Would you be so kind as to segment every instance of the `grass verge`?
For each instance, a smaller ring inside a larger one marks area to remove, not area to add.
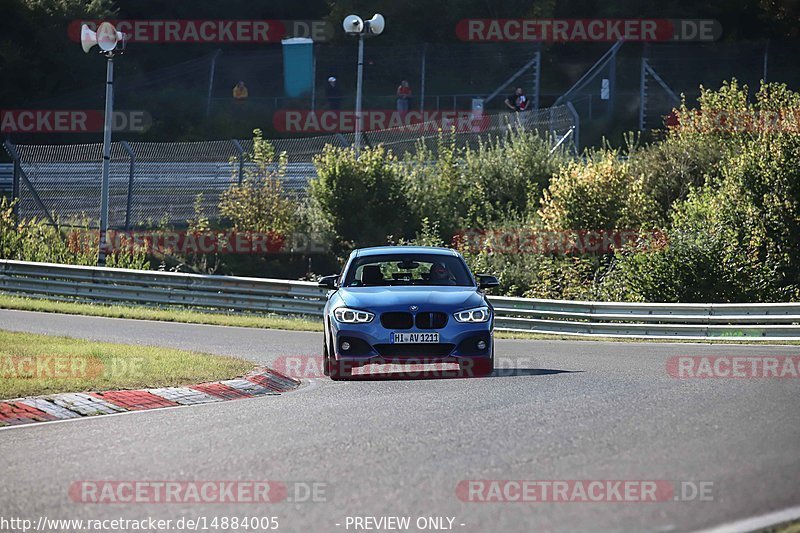
[[[762,533],[800,533],[800,519],[792,522],[770,527],[763,530]]]
[[[322,331],[322,321],[300,317],[296,318],[274,315],[261,315],[241,313],[217,313],[175,308],[170,309],[133,306],[106,305],[25,298],[0,293],[0,309],[8,309],[118,318],[138,319],[186,323],[301,331]],[[800,345],[800,341],[760,341],[745,337],[709,340],[616,338],[498,331],[496,337],[502,339],[535,340],[557,340],[580,341],[682,343],[721,344],[745,344],[756,345],[763,344]]]
[[[108,343],[36,334],[9,332],[0,330],[0,399],[6,399],[55,393],[147,388],[178,386],[227,379],[242,375],[253,368],[253,363],[239,359],[182,350]]]

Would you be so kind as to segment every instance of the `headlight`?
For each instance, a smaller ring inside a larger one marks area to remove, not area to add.
[[[339,307],[334,310],[333,314],[336,320],[341,323],[347,323],[351,324],[371,322],[374,318],[375,314],[365,311],[353,309],[345,307]]]
[[[487,322],[491,315],[488,307],[484,306],[454,313],[455,320],[459,322],[476,323]]]

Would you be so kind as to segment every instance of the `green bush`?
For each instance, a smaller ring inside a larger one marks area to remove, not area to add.
[[[381,146],[374,148],[363,148],[358,159],[353,149],[328,146],[314,160],[319,178],[312,181],[309,189],[310,203],[316,211],[313,215],[323,224],[330,228],[337,240],[337,250],[346,250],[354,247],[385,244],[389,235],[396,238],[412,236],[415,227],[403,189],[397,159],[392,153]]]
[[[491,238],[483,249],[463,251],[473,268],[499,274],[503,293],[531,297],[635,301],[720,302],[786,301],[800,298],[800,129],[800,96],[777,84],[764,84],[751,103],[746,88],[731,82],[714,92],[703,88],[699,109],[680,108],[678,123],[661,142],[630,150],[626,161],[620,160],[618,152],[606,149],[590,153],[585,161],[568,162],[556,173],[535,214],[530,213],[520,222],[498,222],[492,227],[513,230],[515,223],[537,230],[618,229],[662,229],[665,239],[649,239],[603,255],[568,256],[555,253],[529,253],[492,245]]]
[[[491,223],[510,218],[519,217],[538,206],[544,189],[550,185],[551,178],[565,161],[563,152],[559,151],[552,153],[549,143],[535,132],[513,130],[503,138],[496,138],[486,143],[481,143],[476,150],[467,150],[465,154],[465,174],[467,178],[466,187],[471,190],[473,202],[468,212],[467,224]]]
[[[643,178],[630,174],[630,163],[620,160],[618,151],[600,150],[590,155],[586,161],[572,161],[563,166],[554,177],[549,188],[544,191],[538,215],[544,228],[550,230],[597,230],[634,229],[655,224],[656,202],[645,194]]]
[[[93,266],[97,265],[99,249],[99,231],[89,229],[88,220],[80,221],[76,224],[54,226],[42,220],[35,219],[19,220],[14,213],[14,204],[3,197],[0,201],[0,258],[25,261]],[[109,252],[106,257],[106,266],[111,267],[137,269],[150,269],[150,263],[145,250],[135,246],[122,246]]]
[[[595,295],[595,280],[604,270],[604,258],[597,256],[577,256],[549,254],[511,250],[498,251],[493,249],[493,244],[489,238],[483,247],[477,249],[463,246],[458,247],[473,272],[488,273],[498,276],[501,286],[494,292],[502,295],[536,298],[567,299],[593,299]]]
[[[427,219],[438,226],[441,238],[447,239],[461,228],[465,217],[474,197],[472,184],[467,183],[469,179],[465,174],[464,163],[464,149],[456,145],[454,137],[440,132],[435,149],[430,148],[424,142],[419,142],[414,154],[407,154],[398,170],[401,174],[403,182],[403,191],[412,213],[412,221]]]
[[[220,214],[232,221],[234,229],[238,231],[273,233],[283,236],[289,235],[298,225],[298,202],[287,195],[283,188],[281,179],[285,174],[287,161],[285,152],[276,156],[274,148],[268,141],[264,140],[260,130],[255,130],[253,153],[248,155],[247,160],[253,165],[247,165],[240,184],[234,184],[224,193],[220,201]]]
[[[720,179],[720,166],[726,155],[727,145],[718,137],[672,133],[661,141],[632,151],[629,156],[629,171],[631,175],[641,177],[644,194],[653,200],[653,206],[656,210],[652,218],[660,223],[666,223],[669,218],[669,212],[675,202],[685,200],[693,187],[700,187],[708,183],[718,183]]]
[[[677,121],[670,133],[675,135],[693,136],[697,135],[710,136],[729,141],[736,145],[749,140],[777,135],[800,135],[800,93],[793,92],[783,83],[763,83],[751,101],[748,85],[738,85],[737,79],[723,83],[719,90],[711,90],[701,86],[701,94],[698,100],[698,108],[690,109],[684,102],[676,112]]]
[[[406,194],[416,220],[429,219],[438,225],[441,238],[445,240],[466,229],[489,227],[502,220],[523,216],[531,207],[537,208],[542,189],[548,185],[553,174],[564,160],[562,152],[551,154],[549,144],[534,132],[516,130],[479,144],[475,149],[457,147],[452,136],[440,134],[436,149],[429,148],[423,143],[419,144],[415,153],[404,159],[402,168]]]
[[[603,290],[606,298],[618,300],[694,302],[742,302],[795,300],[800,298],[800,257],[798,239],[800,232],[800,137],[782,134],[742,140],[737,153],[728,157],[722,164],[722,184],[707,185],[691,192],[686,200],[673,207],[666,246],[657,250],[628,250],[618,258],[604,283]]]

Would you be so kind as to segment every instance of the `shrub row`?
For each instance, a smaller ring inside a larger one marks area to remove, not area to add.
[[[413,155],[397,156],[381,147],[364,150],[359,160],[350,149],[329,148],[315,160],[320,177],[312,186],[309,210],[326,222],[340,254],[351,247],[399,242],[439,243],[459,247],[474,269],[499,274],[503,293],[532,297],[669,302],[732,302],[797,300],[800,293],[800,96],[780,84],[763,84],[753,98],[734,80],[715,91],[702,88],[697,108],[691,109],[684,103],[676,112],[677,121],[660,140],[641,147],[632,135],[622,149],[593,149],[576,160],[550,153],[549,144],[531,132],[518,132],[473,150],[457,148],[443,135],[435,152],[422,147]],[[622,232],[640,236],[590,254],[574,248],[520,246],[527,238],[545,235],[580,236],[587,232]],[[465,231],[482,235],[477,244],[463,238]],[[512,244],[498,241],[511,236]]]
[[[798,300],[800,289],[800,96],[779,84],[763,84],[753,97],[734,80],[717,90],[703,89],[695,109],[683,104],[675,112],[677,120],[660,139],[644,146],[631,134],[623,147],[593,149],[576,159],[560,151],[551,153],[551,143],[532,132],[514,131],[470,149],[457,146],[450,135],[441,133],[434,148],[420,143],[414,153],[396,154],[382,146],[364,148],[358,156],[353,149],[329,146],[314,158],[318,176],[303,200],[287,194],[280,185],[286,162],[256,129],[251,162],[241,184],[232,186],[221,198],[222,227],[280,235],[305,234],[330,244],[328,252],[255,257],[194,255],[148,258],[162,268],[247,275],[310,277],[337,269],[352,248],[391,243],[411,243],[452,246],[460,249],[474,270],[498,274],[503,294],[532,297],[667,302],[730,302]],[[0,212],[0,257],[84,264],[96,262],[96,246],[70,244],[63,231],[34,221],[15,221],[6,202]],[[133,250],[110,258],[110,264],[143,268],[149,266],[141,251]],[[199,212],[188,226],[191,231],[217,230]],[[590,235],[613,236],[628,235],[592,249]]]

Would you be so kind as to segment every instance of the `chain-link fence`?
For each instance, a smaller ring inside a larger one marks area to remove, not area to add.
[[[112,143],[109,185],[109,228],[126,228],[151,226],[164,222],[179,225],[199,214],[215,221],[219,216],[218,205],[223,192],[245,175],[253,147],[253,140],[225,140],[219,141],[150,143],[121,141]],[[6,149],[13,159],[14,196],[18,198],[18,216],[27,219],[34,218],[97,227],[100,213],[100,186],[102,167],[102,144],[46,145],[16,145],[6,142]],[[490,114],[473,117],[467,129],[454,122],[450,129],[446,122],[424,123],[390,129],[363,132],[362,143],[366,146],[384,145],[398,155],[414,152],[421,144],[434,151],[441,136],[460,147],[477,147],[480,142],[503,137],[509,129],[520,128],[535,132],[568,150],[577,125],[574,116],[566,106],[515,114]],[[271,140],[277,152],[285,152],[288,164],[282,179],[285,193],[302,196],[310,179],[317,175],[312,159],[327,145],[352,146],[356,136],[352,133],[313,137]]]
[[[761,80],[781,82],[796,90],[800,81],[800,72],[796,67],[797,56],[800,52],[800,43],[776,42],[758,42],[698,44],[676,43],[665,43],[646,45],[642,53],[640,81],[640,92],[641,98],[639,124],[639,130],[661,129],[673,108],[678,107],[684,96],[689,106],[694,105],[700,93],[700,86],[710,89],[717,89],[724,81],[736,78],[738,82],[749,86],[751,95],[758,90]]]
[[[523,88],[535,108],[570,103],[581,119],[580,146],[597,145],[604,138],[619,142],[626,131],[660,129],[683,93],[693,104],[701,84],[713,88],[734,77],[756,89],[761,79],[786,83],[795,90],[800,82],[800,72],[796,67],[800,43],[790,42],[636,43],[448,43],[384,46],[380,39],[370,40],[365,47],[363,110],[392,110],[396,108],[396,89],[401,80],[407,79],[411,89],[410,111],[471,111],[474,101],[483,99],[486,113],[505,110],[504,99],[517,85]],[[355,43],[314,44],[312,87],[296,98],[287,95],[284,52],[280,46],[250,51],[216,51],[194,59],[148,71],[137,70],[133,52],[116,61],[115,109],[145,112],[150,119],[143,131],[124,133],[131,140],[158,140],[245,137],[258,127],[270,138],[298,134],[280,121],[286,111],[325,111],[337,106],[344,110],[354,110],[357,55]],[[35,109],[103,109],[104,87],[99,78],[84,90],[35,103]],[[12,132],[16,143],[40,142],[44,134],[50,143],[57,133],[19,131]],[[326,98],[327,77],[336,76],[339,93],[335,106]],[[245,82],[250,93],[246,101],[236,101],[231,90],[240,80]],[[96,139],[98,132],[68,132],[74,142]]]
[[[342,109],[355,109],[357,45],[354,39],[352,43],[314,44],[312,89],[294,98],[285,91],[284,51],[279,45],[252,51],[217,50],[189,60],[145,71],[138,64],[133,49],[115,61],[115,108],[122,110],[143,110],[153,119],[146,129],[147,139],[170,139],[178,136],[208,138],[210,132],[220,132],[224,135],[245,135],[258,127],[279,137],[283,132],[272,124],[277,110],[326,110],[332,107],[326,96],[327,78],[336,76],[339,93],[338,106]],[[396,108],[396,89],[402,80],[408,80],[411,89],[410,110],[470,110],[473,98],[487,96],[535,56],[540,48],[539,43],[449,43],[385,46],[376,38],[365,45],[363,109],[392,110]],[[83,89],[36,102],[32,107],[43,109],[103,109],[105,86],[98,80]],[[245,82],[249,94],[245,101],[236,101],[232,96],[233,87],[240,81]],[[518,80],[527,93],[533,96],[538,90],[538,82],[528,76]],[[496,112],[505,109],[500,98],[491,107]],[[17,136],[26,142],[25,132],[18,132]]]

